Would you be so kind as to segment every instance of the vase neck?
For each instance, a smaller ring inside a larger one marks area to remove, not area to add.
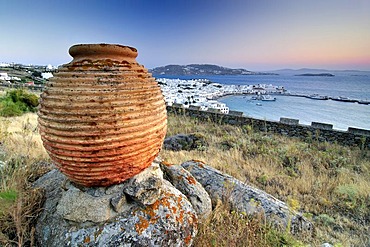
[[[127,62],[136,62],[136,58],[138,54],[137,49],[132,47],[113,44],[80,44],[72,46],[69,50],[69,54],[73,57],[72,63],[79,62],[85,60],[92,61],[110,60],[120,62],[126,61]]]

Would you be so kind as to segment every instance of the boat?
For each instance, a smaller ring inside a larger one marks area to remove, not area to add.
[[[250,98],[253,100],[268,101],[276,101],[276,98],[271,96],[272,95],[265,94],[267,95],[263,95],[259,94]]]
[[[359,102],[357,100],[348,98],[349,97],[345,97],[339,96],[340,97],[335,97],[331,98],[332,100],[336,101],[349,102],[353,102],[351,103],[355,102]]]
[[[370,100],[359,100],[358,103],[361,104],[369,105],[370,104]]]
[[[262,104],[260,103],[256,103],[257,106],[262,106]]]
[[[312,94],[312,95],[305,96],[310,99],[321,100],[328,100],[329,98],[328,96],[324,96],[316,94]]]
[[[263,101],[276,101],[276,98],[271,96],[272,95],[263,95],[262,100]]]

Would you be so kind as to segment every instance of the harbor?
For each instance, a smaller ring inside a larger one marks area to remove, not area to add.
[[[366,99],[355,99],[348,96],[356,94],[350,91],[344,96],[335,96],[339,91],[331,90],[333,96],[324,95],[320,90],[314,91],[304,90],[307,92],[292,92],[290,88],[298,89],[292,85],[277,86],[272,83],[262,83],[261,80],[267,77],[258,77],[255,84],[242,85],[230,84],[236,80],[230,81],[224,80],[224,83],[213,82],[211,80],[203,78],[199,79],[188,79],[156,78],[162,89],[165,101],[168,106],[174,105],[186,108],[190,108],[194,107],[203,111],[212,110],[226,114],[230,111],[238,111],[243,112],[245,116],[261,119],[279,121],[280,117],[285,117],[299,119],[301,123],[310,125],[312,121],[333,124],[334,129],[345,130],[349,127],[353,127],[365,129],[370,129],[370,108],[368,105],[369,101],[366,100],[368,94],[364,93],[358,96]],[[236,77],[236,79],[241,79],[241,77]],[[251,78],[246,76],[246,79]],[[219,77],[223,79],[226,77]]]
[[[232,95],[256,95],[260,97],[271,97],[270,94],[283,94],[285,91],[284,87],[275,86],[271,84],[245,85],[228,85],[212,82],[206,79],[198,79],[184,80],[178,79],[158,78],[156,79],[162,90],[166,104],[170,106],[176,104],[186,108],[191,106],[200,107],[201,110],[207,110],[211,108],[227,114],[229,111],[229,107],[224,103],[217,101],[219,98]]]
[[[175,104],[180,105],[186,108],[192,106],[200,107],[200,109],[205,110],[212,108],[219,110],[223,113],[228,113],[228,106],[218,101],[218,99],[228,96],[237,96],[241,95],[247,97],[251,100],[260,101],[277,101],[275,96],[279,95],[299,97],[302,97],[314,100],[330,100],[334,101],[356,103],[366,105],[370,104],[370,100],[366,99],[357,99],[341,96],[330,96],[326,95],[301,93],[293,92],[280,85],[266,84],[262,83],[245,85],[223,84],[211,81],[207,79],[180,79],[156,78],[157,81],[161,88],[166,104],[169,105]]]

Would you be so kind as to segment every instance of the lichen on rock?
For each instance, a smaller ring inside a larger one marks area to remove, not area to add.
[[[169,181],[188,198],[194,209],[197,213],[200,220],[204,220],[208,218],[212,211],[212,205],[210,197],[206,191],[200,183],[194,178],[192,174],[179,165],[171,165],[161,164],[161,167],[164,172],[165,178]]]
[[[66,177],[57,170],[53,170],[42,177],[34,183],[34,187],[40,187],[45,189],[46,200],[44,204],[44,210],[37,221],[36,230],[36,238],[40,246],[190,246],[197,233],[198,221],[197,215],[187,198],[166,180],[160,181],[160,188],[151,187],[159,192],[152,204],[146,205],[137,199],[133,200],[125,192],[125,186],[133,186],[133,184],[120,184],[105,188],[100,187],[88,188],[77,186],[69,182]],[[159,170],[158,166],[153,165],[153,170]],[[146,179],[135,178],[141,183]],[[159,179],[161,172],[157,172]]]

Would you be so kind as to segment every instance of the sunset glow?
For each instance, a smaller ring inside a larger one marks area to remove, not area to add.
[[[364,0],[349,1],[341,0],[314,1],[310,0],[296,1],[285,0],[277,1],[268,0],[256,1],[228,1],[224,0],[216,1],[118,1],[75,1],[42,1],[0,0],[0,20],[2,24],[2,36],[0,40],[0,62],[8,62],[57,65],[71,61],[67,51],[70,46],[77,43],[117,43],[136,47],[139,51],[138,61],[149,68],[171,64],[208,63],[234,67],[240,67],[252,70],[266,70],[290,67],[295,68],[307,67],[330,69],[349,69],[370,70],[370,1]]]

